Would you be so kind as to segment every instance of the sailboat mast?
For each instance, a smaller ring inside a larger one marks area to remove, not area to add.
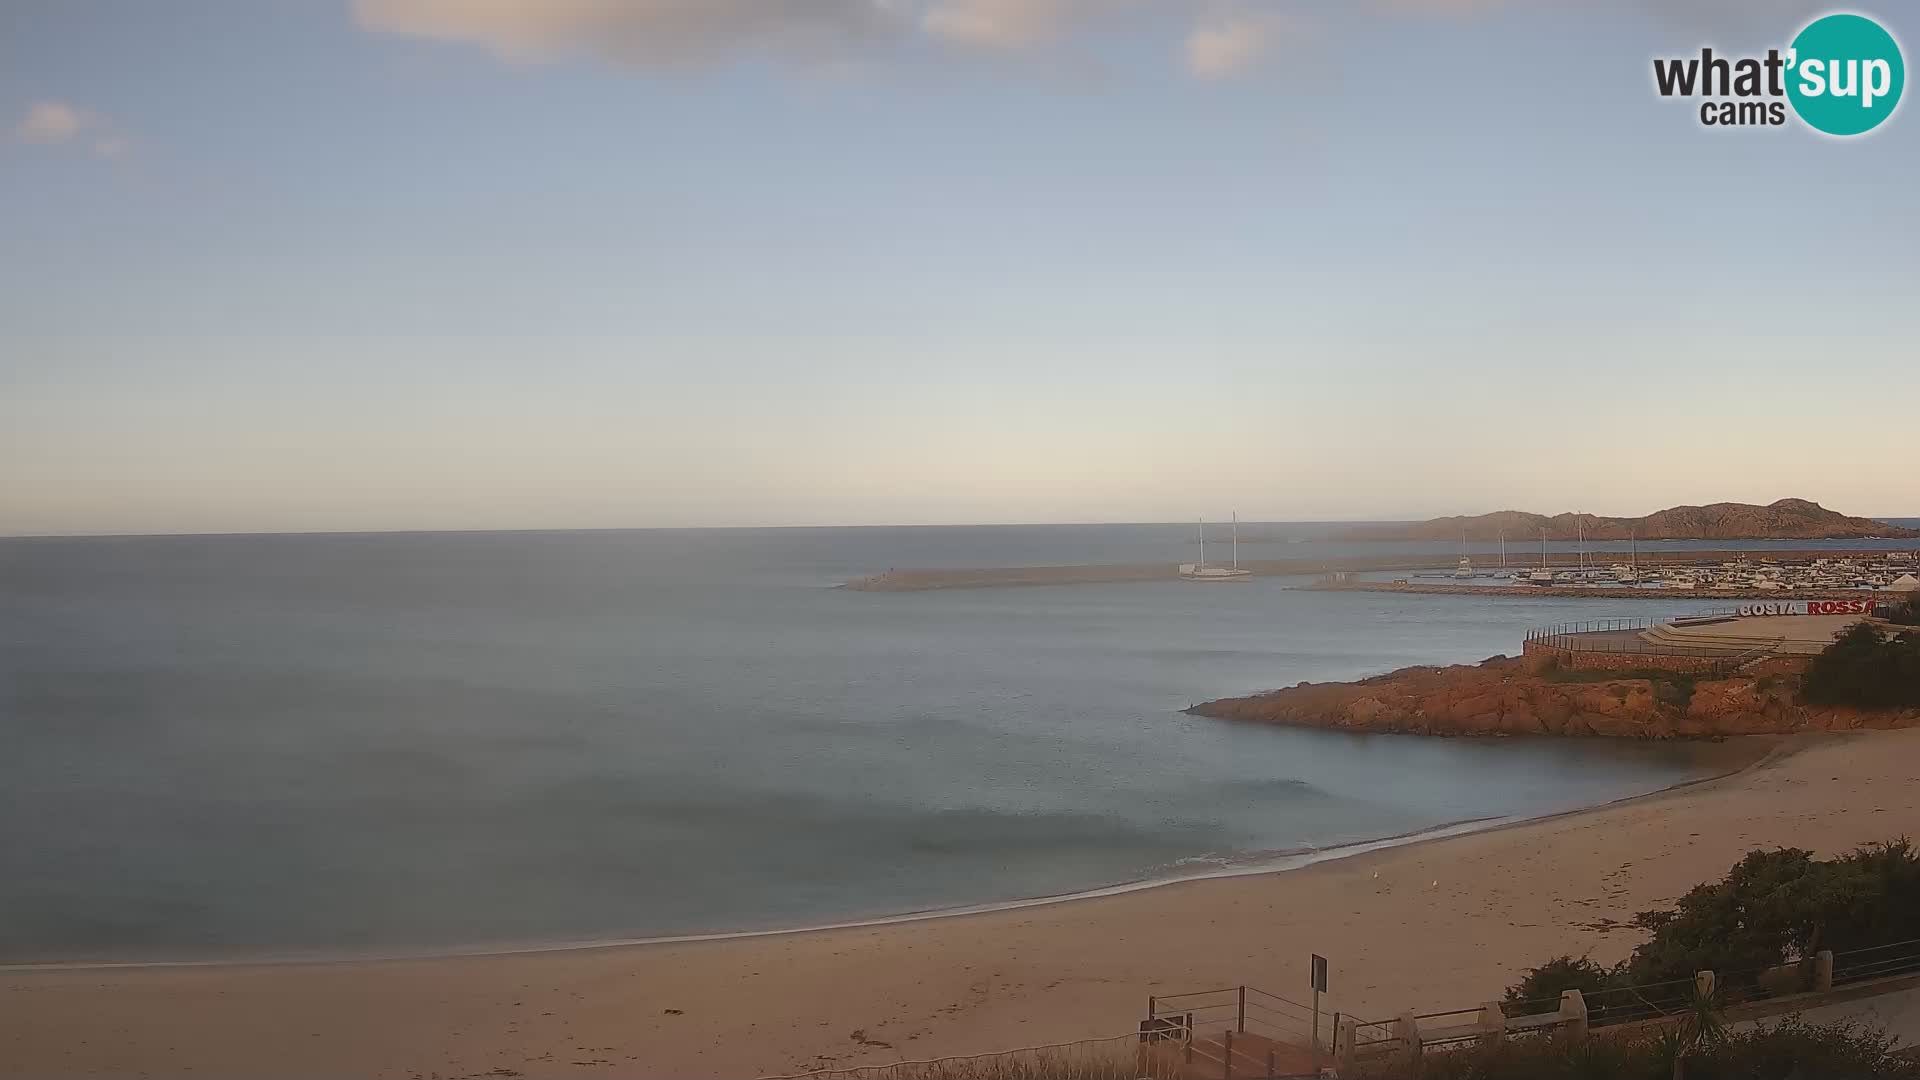
[[[1205,550],[1204,518],[1199,518],[1199,569],[1204,570],[1206,565]]]
[[[1232,567],[1237,570],[1238,569],[1237,546],[1237,511],[1234,511],[1232,518]]]

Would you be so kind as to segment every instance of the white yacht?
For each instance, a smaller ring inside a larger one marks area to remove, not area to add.
[[[1539,586],[1552,586],[1555,582],[1555,574],[1548,568],[1547,559],[1547,535],[1544,528],[1541,532],[1541,564],[1539,568],[1528,573],[1525,579],[1530,585]]]
[[[1203,581],[1242,580],[1251,577],[1251,570],[1239,568],[1237,554],[1237,511],[1233,516],[1232,562],[1230,567],[1209,567],[1206,562],[1204,519],[1199,521],[1199,562],[1195,564],[1181,564],[1178,569],[1182,579]]]

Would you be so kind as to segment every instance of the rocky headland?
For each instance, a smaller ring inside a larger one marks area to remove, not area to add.
[[[1727,677],[1692,676],[1668,672],[1604,672],[1563,670],[1544,659],[1498,657],[1473,665],[1411,667],[1353,682],[1307,683],[1245,697],[1220,699],[1193,707],[1190,713],[1222,719],[1349,731],[1452,736],[1560,735],[1658,739],[1847,731],[1920,725],[1920,710],[1868,710],[1839,706],[1809,706],[1797,702],[1798,664],[1785,660],[1769,661],[1763,670]]]
[[[1503,535],[1509,542],[1522,543],[1545,537],[1554,541],[1678,540],[1845,539],[1920,537],[1920,531],[1831,511],[1810,500],[1788,498],[1766,505],[1731,503],[1673,507],[1641,517],[1611,517],[1571,513],[1548,516],[1518,511],[1502,511],[1483,515],[1443,517],[1421,522],[1368,525],[1341,534],[1343,539],[1372,540],[1461,540],[1491,540]]]

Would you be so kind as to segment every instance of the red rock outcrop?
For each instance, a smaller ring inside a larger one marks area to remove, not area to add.
[[[1304,684],[1247,697],[1216,700],[1192,708],[1193,713],[1224,719],[1354,731],[1449,735],[1563,735],[1659,739],[1839,731],[1920,725],[1920,710],[1870,711],[1841,707],[1808,707],[1793,700],[1798,680],[1792,676],[1701,678],[1662,674],[1652,677],[1609,677],[1599,673],[1565,673],[1536,661],[1496,657],[1477,665],[1408,668],[1351,683]]]

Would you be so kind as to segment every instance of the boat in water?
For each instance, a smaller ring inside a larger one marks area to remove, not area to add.
[[[1195,564],[1181,564],[1178,569],[1181,577],[1186,580],[1209,581],[1234,580],[1245,580],[1251,576],[1251,570],[1239,568],[1237,553],[1237,512],[1233,514],[1232,541],[1232,562],[1230,567],[1209,567],[1206,562],[1204,519],[1199,521],[1199,562]]]

